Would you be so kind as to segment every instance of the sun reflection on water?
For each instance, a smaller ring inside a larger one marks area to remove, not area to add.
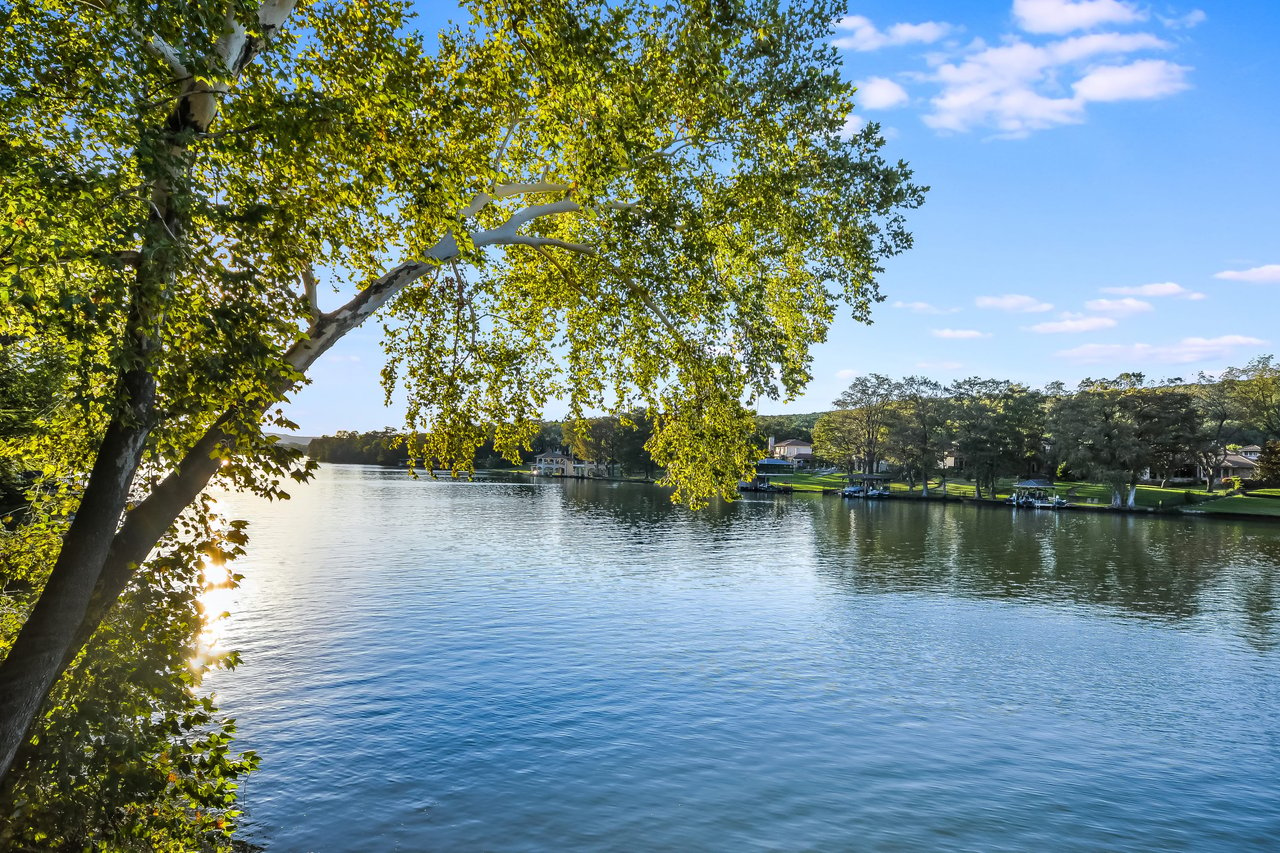
[[[206,555],[201,558],[201,576],[202,590],[197,599],[201,616],[202,626],[196,640],[195,653],[189,661],[190,668],[197,673],[204,671],[218,662],[227,652],[222,643],[223,638],[221,629],[225,618],[229,616],[239,578],[223,559]]]

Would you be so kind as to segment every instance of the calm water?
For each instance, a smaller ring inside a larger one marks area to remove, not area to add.
[[[1280,526],[885,503],[759,496],[693,514],[671,506],[657,488],[624,484],[412,481],[396,470],[328,465],[289,502],[272,504],[232,495],[222,505],[253,522],[250,554],[236,567],[247,576],[221,629],[225,644],[243,650],[245,665],[213,680],[227,711],[239,717],[242,747],[261,751],[264,767],[246,785],[252,836],[271,851],[1213,850],[1277,849],[1280,842]]]

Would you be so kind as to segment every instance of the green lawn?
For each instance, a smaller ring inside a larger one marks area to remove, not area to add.
[[[1167,488],[1139,485],[1134,503],[1139,507],[1160,508],[1179,507],[1188,504],[1184,492],[1191,491],[1194,500],[1204,500],[1209,496],[1200,489]],[[1111,488],[1106,484],[1077,481],[1058,481],[1056,493],[1068,499],[1071,503],[1109,505],[1112,499]],[[950,479],[947,483],[947,495],[970,498],[975,496],[975,487],[972,481]],[[999,479],[996,484],[998,499],[1006,498],[1012,493],[1015,479]],[[895,483],[892,489],[906,491],[905,484]],[[931,491],[937,488],[937,481],[931,481]]]
[[[1220,498],[1200,505],[1196,509],[1210,514],[1267,516],[1280,517],[1280,498],[1232,496]]]
[[[1280,488],[1271,488],[1267,489],[1252,489],[1248,490],[1250,495],[1257,496],[1275,497],[1280,498]]]
[[[1175,508],[1189,505],[1215,497],[1218,493],[1210,494],[1199,488],[1188,488],[1184,486],[1165,488],[1156,486],[1138,485],[1135,503],[1138,507],[1157,508]],[[1111,488],[1104,484],[1081,482],[1058,482],[1059,494],[1066,496],[1068,488],[1074,490],[1068,500],[1073,503],[1092,503],[1109,505],[1111,501]],[[1187,498],[1188,493],[1192,496],[1189,502]]]
[[[795,491],[821,491],[827,489],[841,489],[849,484],[848,474],[840,473],[823,475],[819,476],[804,472],[793,475],[770,476],[770,481],[780,484],[790,484]],[[948,496],[974,498],[974,487],[973,482],[953,479],[947,482]],[[888,486],[893,493],[908,494],[908,488],[906,482],[892,482]],[[938,480],[930,480],[931,495],[937,493]],[[1008,495],[1008,487],[1013,480],[1001,482],[1005,489],[1004,495]],[[918,483],[912,493],[918,496],[921,492],[921,487]]]
[[[833,488],[843,488],[847,483],[847,477],[841,473],[819,476],[804,472],[789,476],[770,477],[771,481],[781,484],[790,483],[796,491],[820,491]]]
[[[1164,488],[1140,485],[1135,500],[1137,507],[1173,509],[1213,499],[1222,492],[1211,495],[1198,488],[1188,489],[1184,487]],[[790,484],[795,491],[820,492],[826,489],[838,489],[848,484],[848,476],[842,473],[822,475],[801,472],[793,475],[771,476],[770,480],[781,485]],[[1066,496],[1071,489],[1068,499],[1071,503],[1109,505],[1111,501],[1111,488],[1104,484],[1075,481],[1062,481],[1057,483],[1057,494]],[[975,498],[975,487],[972,481],[957,479],[948,479],[946,492],[949,497]],[[1007,478],[997,481],[997,500],[1011,495],[1015,479]],[[908,494],[907,484],[901,482],[892,482],[889,487],[895,494]],[[939,481],[935,479],[930,481],[930,495],[939,496]],[[918,483],[911,494],[921,495],[921,488]],[[1267,490],[1279,496],[1280,490]],[[1192,495],[1191,501],[1187,501],[1186,492]]]

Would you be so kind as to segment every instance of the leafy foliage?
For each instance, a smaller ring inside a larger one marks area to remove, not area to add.
[[[888,436],[888,424],[891,412],[898,399],[901,389],[898,383],[883,375],[874,373],[855,378],[848,387],[833,403],[842,414],[833,421],[828,421],[815,431],[821,439],[814,451],[820,456],[842,461],[859,460],[866,473],[875,472],[881,459],[883,446]],[[818,447],[826,448],[826,452],[819,451]]]
[[[1222,380],[1229,385],[1242,420],[1256,430],[1267,436],[1280,436],[1280,366],[1272,355],[1262,355],[1253,359],[1241,368],[1230,368],[1224,372]]]
[[[863,445],[863,422],[856,411],[847,409],[838,409],[820,416],[813,427],[813,450],[815,457],[833,464],[848,473],[854,473],[863,463],[865,456]]]
[[[898,401],[889,414],[886,455],[901,465],[904,478],[912,490],[917,479],[922,483],[927,494],[929,477],[938,469],[953,440],[952,411],[951,402],[941,384],[921,376],[909,376],[898,385]]]
[[[245,538],[242,522],[227,523],[205,504],[190,512],[182,529],[163,544],[160,555],[143,567],[119,604],[56,685],[0,793],[0,847],[7,849],[228,850],[240,814],[235,802],[238,780],[257,766],[257,755],[231,751],[235,722],[218,714],[214,699],[197,691],[201,678],[213,666],[235,666],[237,655],[212,653],[202,638],[209,614],[204,613],[199,595],[212,585],[231,586],[239,579],[220,567],[239,553]],[[7,648],[19,624],[20,602],[38,589],[39,578],[58,539],[58,522],[37,516],[0,541],[0,560],[9,597],[0,640],[0,649]]]
[[[340,431],[334,436],[314,437],[308,444],[307,454],[316,461],[343,464],[404,465],[409,462],[409,454],[405,438],[396,431],[388,428],[380,431],[361,433],[350,431]]]
[[[1044,395],[1017,383],[973,377],[953,384],[948,389],[952,398],[951,425],[955,438],[956,451],[965,471],[976,481],[980,498],[983,486],[994,496],[996,478],[1006,475],[1025,475],[1036,469],[1042,459],[1045,431]]]
[[[1257,459],[1257,478],[1269,485],[1280,486],[1280,440],[1266,442]]]
[[[537,439],[544,403],[567,398],[575,423],[593,412],[646,411],[653,430],[646,446],[680,499],[695,505],[730,489],[753,462],[751,406],[761,398],[791,397],[809,379],[809,345],[822,339],[841,302],[863,320],[876,300],[881,260],[911,245],[902,217],[924,198],[904,163],[885,162],[874,124],[851,139],[840,135],[853,102],[829,39],[840,4],[693,0],[656,6],[637,0],[477,0],[466,5],[471,21],[430,38],[413,30],[409,5],[399,0],[116,3],[0,0],[0,121],[0,340],[23,360],[37,353],[66,369],[48,382],[50,406],[17,405],[19,426],[3,437],[1,458],[33,469],[30,516],[6,538],[5,642],[10,652],[0,666],[0,754],[7,767],[34,713],[41,719],[18,764],[12,836],[29,842],[168,845],[133,804],[152,798],[175,846],[203,832],[205,815],[227,816],[223,784],[252,763],[229,759],[208,710],[173,676],[193,633],[198,542],[214,548],[218,524],[197,494],[211,483],[284,499],[286,479],[306,480],[310,468],[261,429],[292,427],[277,405],[333,342],[385,307],[388,389],[405,388],[410,454],[465,469],[486,440],[509,459]],[[96,803],[83,788],[57,790],[75,816],[56,838],[40,817],[55,799],[49,776],[103,780],[103,761],[123,782]],[[343,308],[322,311],[317,278],[359,291]],[[157,788],[160,755],[200,757],[191,768]],[[187,741],[186,752],[157,751],[163,737]],[[130,680],[130,661],[161,675]],[[70,773],[72,756],[84,756],[84,773]]]
[[[1200,436],[1201,418],[1191,393],[1167,387],[1149,386],[1141,373],[1125,373],[1114,379],[1084,380],[1075,395],[1061,397],[1055,401],[1050,422],[1058,457],[1075,471],[1110,484],[1113,490],[1113,503],[1119,504],[1124,486],[1134,486],[1147,469],[1167,472],[1190,458]]]

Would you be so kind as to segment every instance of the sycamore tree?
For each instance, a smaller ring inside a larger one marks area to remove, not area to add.
[[[645,407],[654,425],[648,448],[679,499],[693,503],[727,490],[752,467],[753,402],[794,393],[809,379],[809,345],[822,339],[841,302],[863,319],[878,297],[875,281],[882,259],[910,245],[901,216],[923,199],[904,164],[884,161],[874,125],[848,139],[840,134],[854,101],[828,37],[841,6],[749,0],[667,2],[550,0],[473,1],[458,12],[467,21],[429,37],[415,30],[406,5],[392,0],[156,0],[0,0],[0,108],[7,131],[0,143],[0,339],[69,364],[67,381],[4,454],[32,461],[42,480],[29,499],[46,504],[44,547],[31,554],[27,590],[5,604],[14,625],[0,669],[0,769],[6,772],[59,674],[85,664],[82,649],[125,591],[158,582],[219,524],[201,492],[212,483],[281,497],[284,477],[307,477],[295,455],[263,436],[263,423],[289,427],[278,405],[334,342],[377,313],[388,328],[386,385],[403,388],[419,456],[462,466],[491,434],[497,450],[513,456],[537,434],[542,404],[564,398],[573,417]],[[357,294],[341,305],[328,304],[329,284]]]
[[[1229,368],[1223,375],[1223,381],[1230,383],[1232,393],[1242,419],[1248,426],[1270,438],[1280,436],[1280,366],[1273,355],[1260,355],[1251,360],[1242,368]]]
[[[882,458],[891,412],[899,397],[900,385],[887,376],[873,373],[855,378],[833,403],[838,408],[819,419],[814,428],[815,455],[837,462],[852,472],[856,464],[862,464],[864,473],[875,473]]]
[[[1206,491],[1213,492],[1217,473],[1228,454],[1227,445],[1239,439],[1241,430],[1239,421],[1243,413],[1238,401],[1237,380],[1230,369],[1220,377],[1199,373],[1195,382],[1187,387],[1201,422],[1193,449],[1194,459],[1203,476]]]
[[[907,376],[898,385],[898,399],[889,416],[886,443],[887,454],[901,465],[909,490],[913,490],[917,477],[921,482],[924,496],[929,494],[929,477],[938,470],[951,443],[950,402],[941,384],[922,376]]]
[[[945,392],[950,395],[949,416],[949,433],[954,436],[956,450],[967,472],[975,482],[975,494],[981,499],[984,485],[990,498],[996,497],[997,478],[1006,475],[1022,476],[1030,473],[1042,456],[1045,428],[1044,395],[1025,386],[1007,381],[972,377],[949,385]]]
[[[1108,484],[1112,491],[1112,507],[1119,507],[1126,502],[1124,491],[1128,486],[1127,504],[1133,507],[1138,479],[1153,462],[1153,450],[1147,439],[1154,433],[1153,409],[1145,403],[1150,392],[1141,373],[1124,373],[1114,379],[1086,379],[1080,383],[1075,394],[1056,399],[1049,415],[1049,427],[1059,459],[1075,471]]]

